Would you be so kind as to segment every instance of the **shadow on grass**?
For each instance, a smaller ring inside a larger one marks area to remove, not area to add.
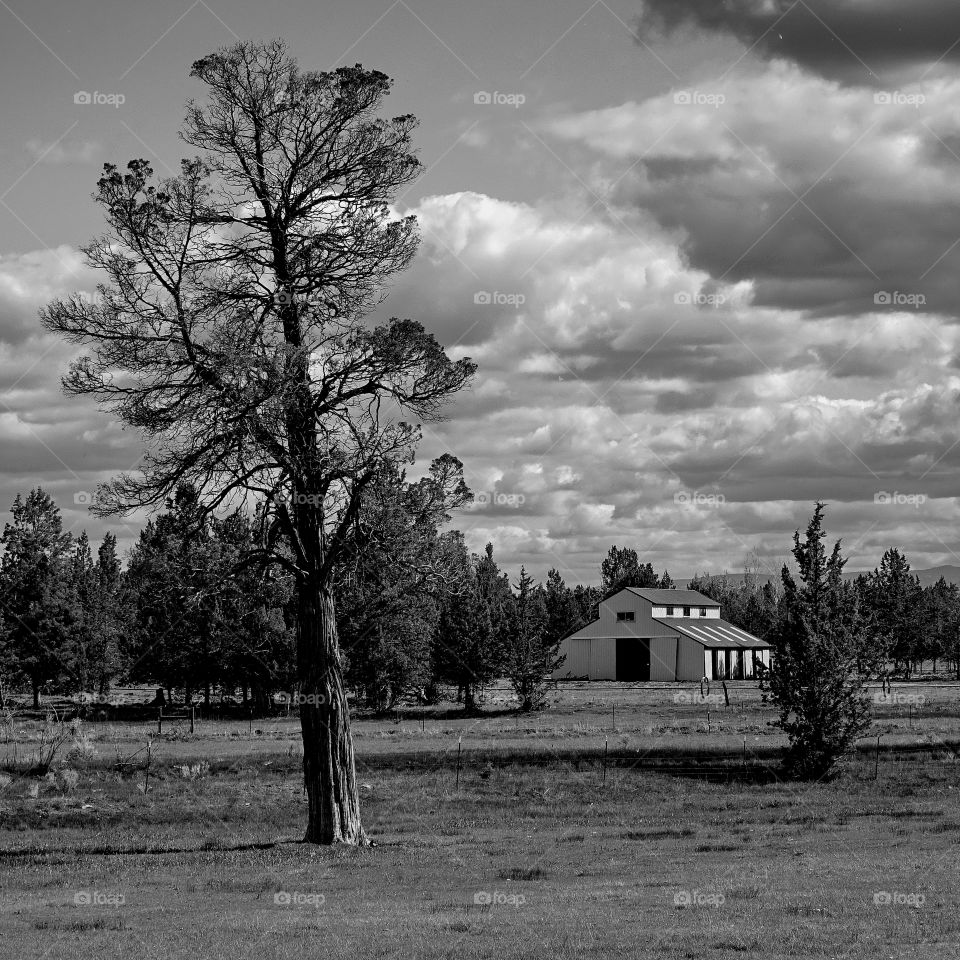
[[[207,842],[191,846],[173,847],[156,846],[122,847],[103,846],[74,848],[41,848],[10,850],[0,849],[0,859],[17,859],[50,856],[154,856],[211,853],[246,852],[275,849],[285,846],[296,846],[305,844],[303,840],[283,839],[274,841],[241,843],[230,845]]]
[[[405,706],[379,712],[367,710],[359,710],[352,714],[352,720],[372,720],[401,722],[440,721],[491,719],[519,716],[534,717],[534,713],[524,713],[516,708],[480,709],[468,710],[462,706],[444,707],[416,707]]]

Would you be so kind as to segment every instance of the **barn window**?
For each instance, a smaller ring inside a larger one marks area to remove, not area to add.
[[[635,622],[635,611],[617,611],[617,622]]]
[[[688,618],[691,614],[691,608],[688,606],[684,606],[683,609],[683,616]]]
[[[674,616],[675,614],[675,608],[672,606],[667,606],[666,611],[666,616]]]
[[[699,616],[702,617],[706,617],[707,615],[707,608],[705,607],[700,607],[699,610]]]

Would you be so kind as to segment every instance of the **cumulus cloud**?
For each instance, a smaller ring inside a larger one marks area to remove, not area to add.
[[[960,7],[952,0],[911,0],[908,6],[899,0],[725,0],[644,0],[636,22],[638,38],[648,43],[665,36],[725,33],[738,39],[747,50],[766,59],[790,60],[822,76],[851,83],[881,85],[892,80],[914,80],[936,70],[952,69],[960,58],[960,49],[955,42],[960,35]]]
[[[523,563],[539,577],[555,565],[571,580],[595,580],[598,561],[612,542],[631,545],[678,577],[703,569],[732,569],[756,546],[772,565],[788,551],[790,530],[803,524],[815,497],[831,499],[831,532],[846,535],[853,566],[869,566],[894,541],[909,548],[916,565],[941,561],[960,547],[947,532],[957,513],[953,485],[960,459],[953,426],[960,385],[960,326],[937,314],[916,315],[902,308],[875,309],[853,317],[811,316],[801,310],[757,302],[758,281],[719,282],[684,256],[680,234],[638,206],[612,214],[595,207],[509,202],[474,192],[424,198],[415,209],[424,234],[423,254],[397,284],[386,306],[392,314],[421,318],[458,355],[471,355],[481,363],[478,381],[454,406],[449,422],[428,426],[421,462],[449,449],[463,459],[478,502],[455,519],[476,551],[491,539],[509,570]],[[27,323],[41,302],[66,290],[92,288],[75,251],[63,248],[0,260],[0,294],[8,319],[0,345],[0,438],[6,454],[0,476],[0,499],[41,482],[59,499],[70,525],[87,527],[95,537],[120,521],[93,522],[75,497],[138,460],[138,443],[90,406],[63,399],[57,382],[70,350]],[[873,501],[883,491],[924,494],[923,507]],[[118,530],[127,544],[135,533],[131,524]]]
[[[723,282],[746,280],[754,284],[756,304],[829,315],[868,313],[878,304],[896,307],[897,300],[918,310],[955,315],[960,298],[960,180],[956,175],[960,129],[955,107],[960,80],[940,80],[887,97],[865,89],[845,88],[785,64],[772,64],[762,75],[702,83],[699,90],[673,91],[647,100],[559,117],[548,125],[549,133],[567,143],[582,145],[607,158],[610,170],[629,168],[606,193],[616,206],[651,213],[664,228],[682,231],[682,248],[694,266]],[[597,178],[596,190],[604,190],[604,178]]]
[[[4,452],[0,462],[0,514],[8,509],[16,494],[40,485],[54,496],[63,511],[66,527],[76,532],[85,527],[96,540],[107,529],[115,529],[126,544],[135,536],[134,526],[118,521],[98,521],[87,513],[87,496],[94,491],[98,482],[138,463],[140,452],[135,436],[123,433],[88,401],[64,398],[59,383],[75,350],[41,328],[37,316],[39,308],[51,299],[76,291],[93,292],[96,277],[86,267],[81,253],[68,245],[52,249],[0,256],[0,443]]]
[[[481,501],[457,520],[476,550],[491,538],[507,562],[543,572],[553,564],[575,577],[590,577],[610,542],[631,543],[679,575],[698,569],[734,567],[754,544],[778,557],[788,552],[790,530],[803,523],[813,498],[837,499],[837,532],[851,533],[855,556],[866,566],[877,561],[857,536],[891,521],[893,508],[872,502],[883,490],[924,491],[930,503],[903,520],[924,541],[923,525],[953,511],[953,480],[958,466],[952,426],[960,385],[952,363],[960,344],[958,328],[942,316],[924,315],[922,331],[907,310],[874,308],[856,317],[808,317],[804,311],[757,303],[755,282],[719,283],[684,259],[675,233],[640,213],[613,218],[583,210],[504,202],[477,193],[426,198],[415,211],[424,229],[425,254],[399,285],[389,303],[441,330],[455,353],[476,358],[481,368],[475,389],[458,402],[450,423],[429,430],[424,455],[450,450],[461,457]],[[523,299],[476,308],[472,298],[479,282]]]

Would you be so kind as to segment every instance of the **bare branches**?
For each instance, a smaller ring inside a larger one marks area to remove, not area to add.
[[[195,63],[192,74],[207,86],[207,102],[189,104],[182,138],[202,155],[183,161],[179,175],[158,182],[147,160],[132,160],[124,171],[106,164],[95,197],[106,217],[107,233],[84,248],[89,263],[107,277],[94,303],[77,296],[51,303],[41,314],[46,327],[87,348],[63,380],[67,392],[94,397],[120,421],[140,431],[149,450],[139,473],[121,476],[100,490],[96,510],[107,514],[160,505],[185,481],[199,490],[206,511],[251,499],[263,504],[265,521],[287,544],[272,550],[278,561],[327,579],[373,479],[389,465],[409,461],[420,435],[417,422],[440,418],[443,404],[469,381],[476,367],[468,360],[450,361],[440,344],[415,321],[398,319],[371,330],[362,323],[390,276],[410,263],[419,243],[414,218],[392,219],[388,207],[395,193],[421,169],[411,146],[414,117],[381,118],[378,114],[391,85],[386,75],[357,66],[321,73],[301,71],[280,42],[233,45]]]

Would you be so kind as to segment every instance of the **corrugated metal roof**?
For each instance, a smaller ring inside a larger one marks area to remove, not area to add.
[[[657,605],[690,605],[720,607],[719,603],[696,591],[691,590],[648,588],[639,588],[627,587],[628,590],[650,602]]]
[[[668,620],[654,618],[659,623],[670,626],[682,634],[696,640],[708,648],[738,648],[753,649],[770,648],[769,644],[741,629],[721,619],[702,619],[694,621],[672,618]]]

